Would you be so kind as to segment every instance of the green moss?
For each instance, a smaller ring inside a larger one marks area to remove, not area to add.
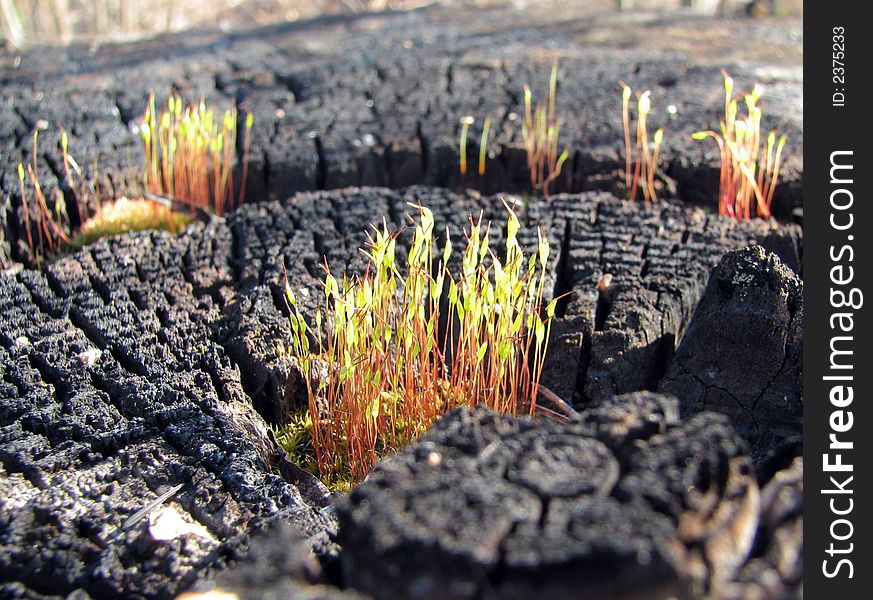
[[[83,224],[73,242],[74,246],[78,247],[92,243],[102,238],[125,233],[152,229],[163,230],[176,233],[185,228],[192,221],[189,216],[176,212],[159,203],[143,200],[130,200],[126,198],[121,198],[116,201],[103,206],[97,214]]]
[[[307,410],[302,411],[292,414],[284,425],[273,427],[274,434],[279,445],[287,454],[287,459],[302,468],[317,476],[320,476],[311,437],[312,421]],[[355,486],[350,473],[334,473],[326,480],[322,480],[329,489],[334,492],[349,492]]]

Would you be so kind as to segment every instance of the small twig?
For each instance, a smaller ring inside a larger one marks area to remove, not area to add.
[[[198,205],[184,198],[169,195],[146,192],[142,194],[143,199],[155,202],[164,206],[174,212],[180,212],[180,206],[184,206],[186,210],[193,211],[197,219],[204,222],[208,222],[213,216],[209,211]]]
[[[553,392],[541,384],[538,384],[538,392],[558,408],[563,414],[572,419],[575,419],[581,417],[579,413],[567,403]]]
[[[570,418],[556,411],[547,408],[539,404],[536,404],[535,411],[539,414],[544,417],[560,423],[566,423],[570,421]]]
[[[165,502],[169,498],[177,493],[185,484],[178,484],[159,496],[154,500],[144,507],[136,512],[125,520],[121,528],[123,530],[127,530],[131,528],[148,515],[156,508]]]

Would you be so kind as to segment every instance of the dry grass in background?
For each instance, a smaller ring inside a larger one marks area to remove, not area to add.
[[[0,0],[0,17],[3,39],[7,46],[15,48],[45,44],[66,44],[77,42],[121,41],[200,26],[245,27],[314,17],[319,15],[389,10],[403,10],[430,3],[426,0],[218,0],[181,2],[177,0]]]
[[[216,26],[226,29],[242,28],[327,15],[411,9],[432,4],[471,6],[510,6],[520,9],[558,10],[570,14],[616,10],[665,10],[688,9],[701,14],[717,15],[750,14],[758,16],[769,15],[802,15],[802,0],[189,0],[185,1],[173,0],[0,0],[0,42],[12,50],[41,45],[61,45],[78,42],[95,43],[129,40],[202,26]]]

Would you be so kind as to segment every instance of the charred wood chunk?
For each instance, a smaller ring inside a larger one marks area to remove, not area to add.
[[[800,434],[802,430],[802,363],[803,315],[802,282],[776,255],[768,253],[758,245],[726,254],[712,273],[700,303],[677,350],[660,390],[678,396],[682,415],[688,417],[702,410],[712,410],[729,416],[733,424],[750,443],[753,456],[759,459],[786,437]]]
[[[577,421],[562,423],[498,415],[482,407],[454,409],[418,441],[395,456],[381,462],[358,488],[338,504],[341,561],[346,583],[379,598],[580,598],[659,598],[699,596],[731,579],[745,561],[757,532],[760,494],[741,440],[723,416],[707,413],[681,423],[674,399],[649,393],[617,396],[583,413]]]

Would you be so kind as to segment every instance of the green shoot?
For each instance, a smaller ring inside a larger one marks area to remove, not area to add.
[[[426,207],[411,204],[418,212],[403,274],[395,256],[397,233],[374,227],[367,244],[368,267],[362,278],[337,280],[325,263],[324,300],[314,317],[314,325],[308,324],[299,310],[295,295],[286,279],[286,298],[290,309],[291,339],[289,351],[307,381],[311,442],[319,472],[326,481],[360,481],[380,456],[393,452],[426,430],[437,418],[456,405],[482,403],[496,410],[514,413],[533,413],[556,300],[543,307],[545,273],[549,257],[549,244],[540,231],[536,254],[526,258],[518,242],[519,220],[508,206],[506,245],[502,261],[489,246],[488,226],[470,218],[461,272],[455,279],[445,268],[454,250],[448,235],[435,266],[434,217]]]
[[[552,66],[549,85],[549,96],[547,104],[537,103],[535,110],[530,86],[524,85],[524,116],[522,128],[523,142],[526,150],[532,190],[535,194],[539,189],[545,197],[549,195],[549,186],[560,174],[563,165],[569,157],[569,153],[566,149],[558,155],[558,143],[561,125],[556,115],[556,101],[558,64],[556,59]]]
[[[655,132],[652,142],[649,141],[647,121],[651,108],[650,91],[646,91],[639,95],[637,105],[637,121],[635,131],[635,144],[631,145],[630,121],[629,108],[632,90],[626,83],[620,82],[622,89],[622,118],[624,134],[625,154],[625,187],[631,200],[635,200],[640,187],[645,201],[656,201],[655,177],[657,172],[660,149],[663,139],[664,129],[659,129]]]
[[[722,71],[725,92],[724,119],[720,121],[720,134],[710,130],[693,133],[692,139],[699,140],[711,138],[718,144],[720,155],[719,214],[739,219],[748,219],[754,217],[767,218],[771,217],[771,206],[779,175],[782,151],[787,141],[787,135],[779,136],[778,143],[775,130],[767,136],[766,143],[762,143],[761,130],[762,111],[758,104],[761,94],[760,86],[755,85],[752,92],[743,96],[747,115],[738,118],[738,101],[732,97],[734,82],[727,72]]]
[[[480,176],[484,176],[486,168],[487,148],[487,142],[490,129],[491,119],[490,115],[487,115],[484,122],[482,134],[480,139],[479,158],[479,165],[478,172]]]
[[[210,210],[219,215],[237,206],[237,194],[234,188],[233,169],[236,153],[237,129],[237,110],[235,105],[219,114],[214,107],[207,107],[203,101],[185,106],[181,96],[174,94],[169,97],[167,107],[158,112],[153,93],[139,128],[146,154],[145,181],[149,192],[187,202],[193,207]],[[242,160],[243,179],[247,177],[249,140],[253,119],[250,114],[246,116],[244,150]],[[242,188],[239,193],[240,200],[245,194]]]
[[[469,126],[474,123],[475,119],[470,116],[465,116],[460,119],[461,127],[459,143],[459,150],[460,172],[461,176],[466,175],[467,169],[467,139]]]

